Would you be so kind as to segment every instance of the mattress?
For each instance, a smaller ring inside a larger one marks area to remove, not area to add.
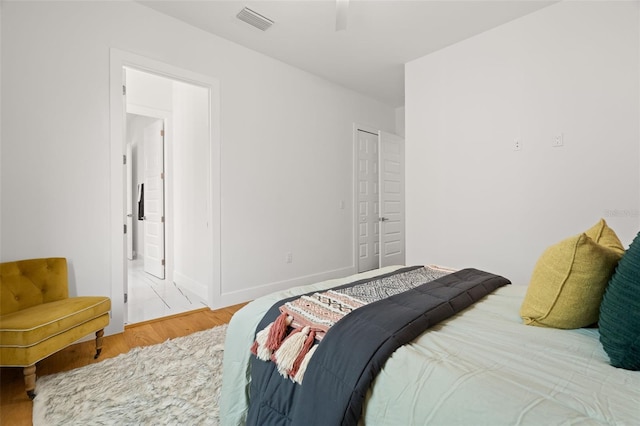
[[[389,359],[375,380],[368,394],[361,422],[366,425],[549,425],[557,424],[632,425],[640,424],[640,373],[614,368],[608,364],[608,358],[600,343],[597,329],[558,330],[523,325],[518,312],[526,291],[526,286],[511,285],[501,288],[459,314],[433,327],[409,344],[398,349]],[[290,289],[263,297],[252,302],[236,313],[229,324],[225,349],[222,392],[220,402],[220,417],[223,425],[242,425],[247,414],[250,377],[250,347],[254,339],[257,324],[268,309],[279,300],[311,291],[323,290],[356,280],[390,272],[401,266],[393,266],[349,277]]]

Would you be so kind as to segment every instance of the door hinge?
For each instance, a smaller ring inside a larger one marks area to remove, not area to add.
[[[124,234],[127,234],[127,225],[126,224],[122,225],[124,226]]]
[[[126,165],[127,163],[127,159],[126,155],[123,155],[123,165]]]
[[[161,263],[163,267],[164,265],[165,267],[165,259],[162,259]]]
[[[163,138],[165,134],[164,130],[160,130],[160,134]]]
[[[124,293],[124,303],[127,303],[128,301],[128,294],[126,293]]]
[[[160,179],[164,179],[164,174],[163,171],[160,175]]]
[[[163,215],[161,218],[161,222],[164,223],[165,221],[165,219]]]
[[[124,84],[122,87],[122,94],[125,95],[126,95],[126,87]]]

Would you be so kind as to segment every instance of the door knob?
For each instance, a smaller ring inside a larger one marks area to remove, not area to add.
[[[387,221],[390,219],[386,217],[380,217],[379,220],[380,221],[382,222]]]

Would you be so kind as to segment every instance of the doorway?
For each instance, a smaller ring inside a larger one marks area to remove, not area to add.
[[[194,250],[201,250],[208,255],[212,244],[207,238],[208,232],[192,222],[202,223],[202,216],[208,215],[207,206],[199,201],[208,199],[209,179],[209,93],[207,89],[167,77],[129,67],[123,67],[125,83],[126,134],[127,158],[126,219],[129,226],[127,232],[127,282],[125,290],[125,324],[137,323],[201,308],[208,306],[208,286],[206,266],[188,264],[186,260],[195,256]]]
[[[394,135],[361,126],[354,126],[355,186],[355,207],[356,261],[357,273],[392,265],[405,263],[405,225],[404,202],[404,139]]]
[[[184,195],[182,200],[192,204],[184,204],[186,211],[172,212],[172,207],[180,202],[176,199],[164,202],[167,207],[166,216],[174,216],[177,223],[179,214],[193,222],[186,222],[191,227],[178,243],[177,235],[170,241],[171,233],[167,232],[166,248],[168,252],[182,253],[183,258],[192,255],[194,259],[186,259],[184,267],[174,259],[174,266],[169,265],[172,255],[167,256],[166,270],[174,272],[174,281],[178,277],[177,283],[195,289],[197,293],[206,295],[207,305],[213,309],[225,306],[221,286],[221,245],[220,120],[220,81],[214,77],[116,48],[111,48],[109,63],[110,157],[110,204],[109,213],[111,242],[109,248],[112,315],[108,333],[122,332],[127,321],[125,317],[127,309],[125,299],[128,289],[126,193],[126,124],[125,67],[168,78],[175,82],[188,84],[180,88],[198,87],[206,89],[204,93],[207,106],[203,108],[181,108],[180,119],[184,121],[195,114],[200,114],[198,120],[207,122],[207,126],[196,139],[202,142],[202,148],[199,153],[192,147],[173,156],[172,149],[175,144],[169,143],[165,152],[173,161],[165,159],[168,182],[175,178],[190,175],[184,171],[191,159],[198,158],[199,167],[195,176],[196,186],[189,188],[185,181],[178,183],[186,187],[186,191],[177,191],[172,183],[168,184],[167,195]],[[191,95],[184,90],[178,90],[177,101],[190,105],[187,101]],[[189,252],[189,237],[196,232],[200,239]],[[172,169],[178,158],[184,159],[185,166],[181,161],[182,172]],[[200,271],[193,271],[190,260],[202,266]],[[171,127],[178,127],[178,123],[170,122],[166,130],[171,137]],[[186,250],[178,250],[178,244],[186,245]],[[204,195],[194,201],[195,193]],[[198,185],[205,185],[206,189],[202,190]]]

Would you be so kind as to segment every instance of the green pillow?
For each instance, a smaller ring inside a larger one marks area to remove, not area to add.
[[[580,328],[594,324],[598,321],[600,304],[608,282],[624,250],[615,233],[602,220],[584,233],[566,239],[548,248],[539,259],[535,266],[520,312],[525,324],[529,325],[567,329]]]
[[[610,281],[601,304],[599,324],[600,340],[605,350],[609,356],[611,365],[630,370],[640,370],[640,232],[634,240],[620,261],[616,270]]]

